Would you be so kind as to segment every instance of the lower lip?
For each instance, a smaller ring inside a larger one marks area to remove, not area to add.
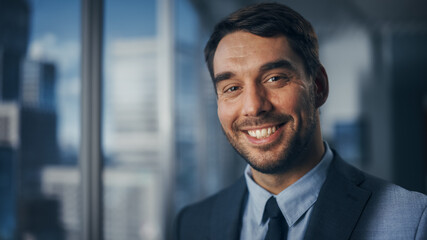
[[[248,140],[252,143],[258,145],[268,144],[275,141],[280,135],[283,130],[283,125],[279,127],[274,133],[269,136],[268,137],[259,139],[255,137],[250,136],[247,132],[245,134]]]

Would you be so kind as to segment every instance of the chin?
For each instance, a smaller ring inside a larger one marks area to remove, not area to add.
[[[266,165],[260,166],[261,165],[252,164],[251,162],[247,161],[252,168],[261,173],[266,174],[277,174],[281,173],[286,172],[286,167],[285,167],[281,165],[274,164],[270,165]]]
[[[245,160],[252,168],[259,172],[266,174],[275,174],[282,173],[290,171],[299,164],[303,163],[299,159],[301,151],[306,148],[299,138],[294,136],[285,142],[284,142],[270,146],[266,148],[261,148],[256,150],[234,146],[237,151]]]
[[[292,160],[287,156],[277,157],[269,157],[267,153],[262,156],[252,157],[244,157],[244,158],[249,165],[254,169],[259,172],[266,174],[274,174],[281,173],[285,172],[290,169]],[[255,160],[255,158],[257,159],[259,160]]]

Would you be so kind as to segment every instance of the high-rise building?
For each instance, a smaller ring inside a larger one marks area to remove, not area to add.
[[[27,59],[22,62],[21,69],[21,82],[20,99],[21,105],[26,107],[35,108],[45,111],[55,111],[56,105],[55,90],[56,68],[54,64],[46,62],[41,62]]]
[[[59,163],[59,157],[57,139],[57,118],[55,106],[56,101],[54,92],[55,86],[55,66],[51,63],[38,62],[38,61],[25,60],[22,64],[21,73],[20,103],[21,107],[20,121],[21,137],[19,168],[22,183],[21,192],[24,196],[33,196],[40,193],[40,175],[42,168],[49,164],[55,164]]]
[[[157,66],[156,62],[157,56],[157,47],[155,38],[143,38],[139,39],[122,40],[112,43],[111,52],[111,62],[107,63],[109,67],[107,71],[108,73],[106,77],[107,85],[111,87],[106,92],[106,105],[113,107],[105,111],[111,111],[111,127],[106,129],[107,144],[115,161],[126,164],[152,164],[158,162],[161,143],[159,141],[158,93],[157,86],[157,79],[161,77],[157,75]]]
[[[7,101],[13,101],[18,99],[19,95],[20,64],[26,53],[28,42],[28,37],[29,19],[30,11],[28,2],[25,0],[2,0],[0,10],[0,100]]]
[[[0,192],[1,207],[5,209],[0,213],[0,239],[22,238],[25,234],[38,238],[53,237],[59,237],[63,234],[61,226],[58,220],[58,201],[44,197],[41,191],[41,171],[45,166],[59,162],[57,139],[57,124],[55,91],[56,69],[54,64],[29,60],[24,59],[28,41],[26,21],[27,21],[28,7],[26,1],[6,1],[8,12],[0,16],[0,175],[1,179]],[[19,235],[13,235],[18,231]],[[8,28],[12,26],[13,30]]]
[[[16,211],[18,179],[18,148],[20,145],[20,108],[17,102],[19,97],[20,81],[20,64],[26,53],[28,41],[29,15],[30,14],[29,5],[26,0],[2,0],[0,10],[0,180],[0,239],[12,239],[17,226],[17,213]]]
[[[15,103],[4,103],[0,102],[0,175],[1,179],[0,184],[0,239],[4,238],[6,239],[11,238],[16,225],[16,211],[16,200],[17,198],[16,193],[17,181],[16,177],[17,149],[19,142],[19,106]]]

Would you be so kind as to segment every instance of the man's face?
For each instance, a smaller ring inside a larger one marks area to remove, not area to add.
[[[311,79],[307,76],[302,59],[292,50],[286,37],[282,36],[266,38],[245,32],[239,31],[227,35],[220,41],[213,60],[214,72],[217,93],[218,115],[223,129],[228,139],[233,146],[248,162],[255,170],[265,173],[279,173],[303,163],[298,162],[299,157],[309,143],[316,128],[316,109],[314,101],[314,86]]]

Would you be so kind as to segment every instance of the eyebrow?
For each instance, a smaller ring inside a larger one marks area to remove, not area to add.
[[[270,70],[282,68],[285,69],[289,69],[290,71],[297,72],[296,68],[295,67],[292,63],[287,60],[281,59],[275,61],[266,63],[260,67],[260,72],[265,72]],[[229,79],[235,76],[236,75],[232,72],[226,71],[228,72],[224,72],[217,74],[214,78],[214,83],[215,85],[222,81]]]
[[[235,74],[231,72],[225,72],[217,74],[214,78],[214,83],[216,84],[224,80],[226,80],[231,78],[236,75]]]
[[[275,69],[281,68],[288,69],[292,71],[296,72],[296,68],[295,67],[292,63],[288,61],[283,59],[279,59],[279,60],[271,62],[265,64],[260,67],[260,71],[263,72]]]

